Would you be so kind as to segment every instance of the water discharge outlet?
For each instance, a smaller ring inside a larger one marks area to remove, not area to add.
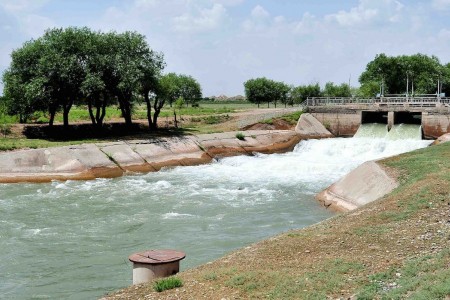
[[[180,261],[186,257],[185,253],[180,251],[172,250],[166,249],[168,250],[150,250],[133,254],[129,256],[129,260],[133,263],[133,285],[148,282],[156,278],[171,276],[179,272]]]

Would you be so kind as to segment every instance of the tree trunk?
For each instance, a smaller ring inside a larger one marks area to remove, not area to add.
[[[68,127],[69,125],[69,118],[68,116],[71,108],[73,104],[73,98],[71,97],[70,96],[67,102],[66,100],[63,106],[63,119],[64,127]]]
[[[174,109],[174,124],[175,128],[178,128],[178,125],[176,112]]]
[[[147,117],[149,128],[149,129],[153,129],[152,126],[152,122],[151,109],[152,111],[150,100],[148,94],[150,92],[146,91],[144,94],[144,97],[147,108]]]
[[[97,119],[97,125],[100,129],[103,125],[103,121],[106,114],[106,101],[103,101],[101,107],[101,112],[100,116]],[[100,108],[100,107],[98,107],[97,109],[99,112]]]
[[[123,117],[127,126],[132,126],[131,109],[129,101],[124,100],[123,98],[119,97],[119,104],[122,114]]]
[[[266,103],[268,104],[267,106],[269,109],[269,106],[270,102]]]
[[[92,125],[96,125],[96,120],[92,110],[92,103],[91,99],[88,99],[88,108],[89,114],[92,124]]]
[[[54,105],[50,106],[49,111],[50,116],[49,121],[49,125],[50,127],[53,126],[54,122],[54,120],[56,112],[56,106],[52,106]]]

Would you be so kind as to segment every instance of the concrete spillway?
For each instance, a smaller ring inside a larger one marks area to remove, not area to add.
[[[374,123],[381,124],[386,124],[389,130],[399,124],[410,124],[422,126],[422,136],[427,139],[435,139],[444,134],[450,131],[450,111],[435,111],[428,109],[420,109],[414,108],[408,109],[404,107],[370,109],[365,109],[345,107],[331,107],[325,106],[323,107],[308,107],[308,111],[335,136],[354,136],[362,124]]]
[[[422,140],[422,129],[421,125],[413,124],[396,124],[389,130],[387,124],[371,123],[367,123],[360,126],[354,137],[357,138],[384,138],[390,140]]]

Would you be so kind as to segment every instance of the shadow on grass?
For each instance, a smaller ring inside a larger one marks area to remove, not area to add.
[[[23,128],[23,135],[29,139],[41,139],[51,141],[79,141],[91,139],[103,140],[120,139],[125,140],[154,138],[172,136],[180,136],[192,134],[195,130],[180,128],[162,128],[152,132],[147,125],[139,123],[128,125],[121,123],[107,123],[100,128],[91,124],[76,124],[65,127],[62,125],[55,125],[51,126],[45,125],[28,125]]]

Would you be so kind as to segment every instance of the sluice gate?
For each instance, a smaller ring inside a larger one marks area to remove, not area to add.
[[[449,98],[439,98],[421,99],[420,103],[417,99],[399,97],[394,99],[385,99],[374,101],[357,101],[352,98],[328,99],[316,98],[310,99],[305,103],[307,111],[320,121],[330,132],[336,136],[354,136],[361,124],[365,124],[374,123],[387,125],[387,130],[390,130],[397,125],[403,124],[414,125],[421,125],[424,139],[435,139],[444,134],[450,132],[450,115]]]

